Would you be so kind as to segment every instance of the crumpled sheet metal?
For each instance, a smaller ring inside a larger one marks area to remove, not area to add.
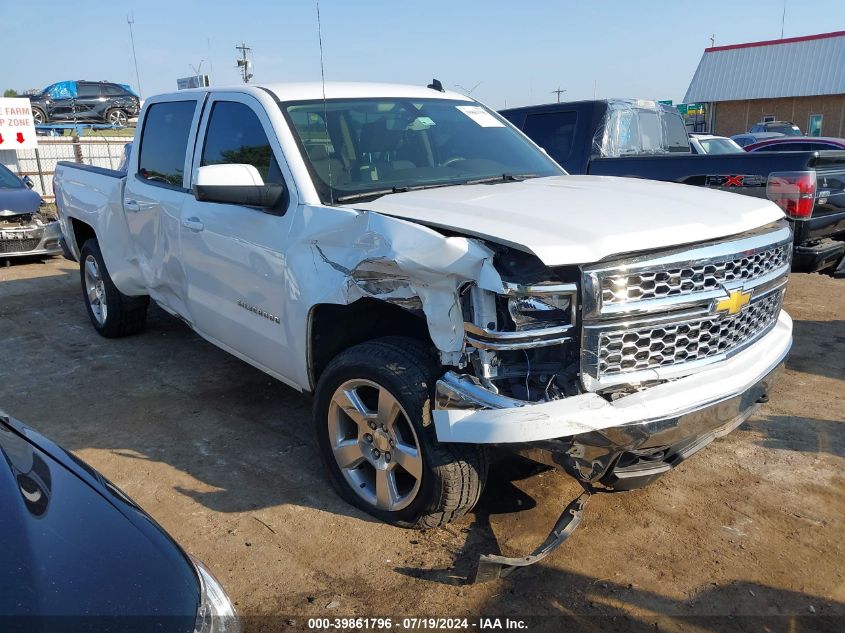
[[[446,237],[434,230],[417,224],[371,212],[360,212],[328,233],[314,236],[311,242],[314,261],[326,263],[340,278],[337,283],[323,283],[324,288],[335,289],[313,303],[330,303],[347,304],[363,297],[372,297],[405,305],[417,298],[426,317],[432,341],[441,352],[447,354],[461,354],[464,345],[463,318],[458,295],[459,288],[466,283],[475,283],[481,288],[495,292],[503,291],[502,280],[493,266],[493,252],[479,240],[461,237]]]
[[[672,426],[674,419],[683,416],[695,416],[700,412],[706,414],[706,421],[733,411],[727,400],[750,392],[761,380],[765,380],[783,361],[790,349],[792,340],[792,320],[782,311],[775,327],[753,345],[710,369],[639,391],[610,402],[594,393],[585,393],[564,399],[505,409],[454,409],[434,410],[433,415],[438,440],[442,442],[483,443],[520,443],[541,441],[648,422]],[[605,431],[604,436],[614,442],[622,441],[614,433],[623,433],[625,438],[639,439],[636,429],[620,431]]]

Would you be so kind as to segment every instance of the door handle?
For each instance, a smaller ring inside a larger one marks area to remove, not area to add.
[[[204,225],[199,219],[195,217],[191,217],[182,221],[182,226],[190,230],[195,232],[199,232],[204,230]]]
[[[135,200],[130,199],[124,201],[124,210],[131,212],[140,212],[140,204]]]

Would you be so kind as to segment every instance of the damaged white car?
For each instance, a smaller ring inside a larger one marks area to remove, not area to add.
[[[28,177],[21,179],[4,166],[0,164],[0,260],[28,256],[52,256],[61,253],[60,240],[60,226],[54,219],[42,214],[40,210],[42,199],[36,192],[31,190],[32,182]]]
[[[413,86],[342,83],[316,83],[183,91],[146,100],[125,173],[60,162],[54,183],[67,248],[79,262],[84,299],[94,328],[106,337],[122,336],[143,330],[149,297],[215,344],[300,391],[313,393],[315,432],[331,481],[345,499],[382,520],[406,527],[438,527],[473,508],[485,483],[488,446],[506,447],[569,472],[587,487],[633,488],[651,481],[752,414],[767,395],[791,345],[791,321],[781,308],[790,265],[791,235],[780,210],[769,201],[679,185],[620,178],[570,176],[495,112],[463,95]],[[578,508],[570,508],[538,556],[547,554],[573,527]]]

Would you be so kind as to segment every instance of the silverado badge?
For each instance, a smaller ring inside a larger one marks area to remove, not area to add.
[[[728,297],[717,301],[715,307],[715,312],[725,312],[729,315],[734,315],[741,311],[750,301],[752,291],[744,291],[740,288],[729,292]]]

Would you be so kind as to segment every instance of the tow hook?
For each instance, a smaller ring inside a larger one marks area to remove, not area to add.
[[[585,486],[584,492],[567,505],[544,542],[528,555],[521,557],[508,557],[496,555],[484,555],[480,556],[477,568],[473,577],[469,579],[472,584],[476,584],[495,580],[506,576],[518,568],[529,566],[542,560],[566,541],[581,523],[585,506],[591,494],[591,489]]]

